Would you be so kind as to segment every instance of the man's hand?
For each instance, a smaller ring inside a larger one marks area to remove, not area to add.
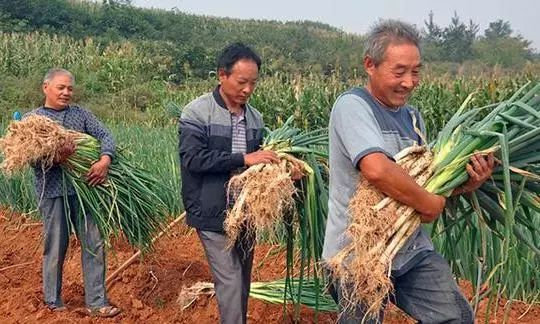
[[[244,155],[244,164],[249,167],[250,166],[261,163],[279,163],[279,159],[276,153],[272,151],[268,150],[261,150],[247,154]]]
[[[55,157],[54,162],[60,164],[64,162],[75,152],[76,146],[76,145],[73,139],[68,137],[65,142],[63,146],[59,149]]]
[[[109,165],[111,164],[111,160],[110,156],[106,155],[102,155],[99,161],[95,162],[90,168],[86,176],[88,182],[91,186],[95,186],[103,183],[106,179],[108,173]]]
[[[296,163],[291,163],[291,166],[289,172],[292,180],[295,181],[301,180],[304,176],[305,175],[302,170],[302,166],[301,166]]]
[[[423,223],[429,223],[434,221],[443,212],[446,202],[446,198],[442,196],[438,195],[431,194],[429,199],[426,202],[425,207],[420,215],[421,219]]]
[[[495,161],[493,153],[489,153],[486,157],[480,154],[475,154],[470,158],[470,163],[466,165],[466,169],[469,175],[469,180],[463,185],[455,190],[454,191],[453,195],[472,192],[478,189],[485,181],[491,177],[493,170],[495,166]]]
[[[446,199],[442,196],[432,194],[416,183],[405,170],[391,160],[383,153],[376,152],[367,155],[359,161],[359,168],[364,178],[377,189],[386,195],[398,201],[403,204],[414,208],[420,215],[422,222],[430,222],[436,219],[442,212],[446,203]]]

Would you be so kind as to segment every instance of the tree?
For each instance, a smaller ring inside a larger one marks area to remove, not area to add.
[[[435,24],[434,19],[434,15],[433,11],[430,11],[428,21],[424,21],[424,28],[422,32],[422,53],[424,59],[428,61],[438,61],[442,60],[443,56],[442,49],[443,34],[443,30],[439,26]]]
[[[500,19],[493,22],[489,23],[489,27],[484,31],[484,37],[487,39],[491,39],[510,38],[511,35],[513,31],[510,26],[510,24],[508,21],[504,21]]]
[[[484,37],[480,39],[474,47],[477,58],[489,65],[500,65],[504,67],[513,67],[518,68],[523,67],[527,60],[531,58],[532,51],[530,48],[530,41],[524,40],[521,35],[512,36],[513,31],[509,22],[500,19],[490,23],[488,28],[484,32]]]
[[[472,59],[474,54],[473,49],[473,43],[476,39],[476,35],[479,29],[478,25],[471,20],[469,20],[469,24],[467,25],[461,21],[456,12],[454,12],[450,25],[444,28],[442,38],[443,36],[442,42],[443,54],[446,59],[453,62],[462,62],[468,59]]]
[[[525,64],[528,58],[528,51],[522,42],[515,38],[507,37],[505,38],[499,38],[489,39],[485,38],[480,40],[474,45],[475,55],[477,59],[486,64],[491,66],[498,65],[509,68],[522,68]]]
[[[434,23],[434,15],[433,11],[430,11],[428,16],[429,16],[428,21],[424,21],[425,29],[423,32],[423,37],[426,42],[434,43],[436,44],[440,44],[442,40],[442,36],[443,34],[442,30],[439,26]]]

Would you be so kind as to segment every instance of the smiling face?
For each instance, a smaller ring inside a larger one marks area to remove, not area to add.
[[[69,105],[71,101],[72,96],[73,92],[73,81],[71,77],[67,74],[60,73],[55,75],[52,79],[43,83],[43,91],[45,95],[45,106],[49,108],[58,109],[62,109]]]
[[[369,77],[367,88],[374,97],[375,97],[384,105],[391,108],[396,108],[404,105],[407,101],[415,87],[419,84],[420,78],[420,74],[421,62],[419,49],[413,44],[405,43],[399,44],[391,44],[387,47],[382,61],[377,66],[372,58],[367,55],[364,59],[364,67]]]
[[[221,87],[220,88],[220,92],[228,107],[234,109],[239,108],[246,103],[255,89],[258,77],[258,66],[253,60],[243,59],[236,62],[233,66],[229,74],[228,74],[222,69],[218,71],[219,79]]]

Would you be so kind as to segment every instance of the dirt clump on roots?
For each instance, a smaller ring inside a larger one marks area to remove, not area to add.
[[[12,121],[9,125],[5,136],[0,139],[0,151],[3,156],[3,161],[0,165],[0,170],[9,175],[22,170],[31,165],[38,163],[46,170],[52,166],[57,156],[59,149],[65,145],[67,141],[71,141],[78,137],[77,133],[72,131],[67,130],[53,120],[43,116],[32,114],[20,121]]]
[[[347,230],[347,238],[348,242],[344,249],[334,257],[328,261],[328,265],[341,284],[345,301],[345,308],[351,308],[363,303],[368,308],[367,317],[375,317],[394,288],[390,278],[391,264],[394,256],[420,224],[420,220],[413,209],[385,196],[366,180],[360,176],[359,183],[356,191],[349,203],[348,212],[351,220]],[[430,167],[431,161],[431,153],[424,148],[419,147],[411,149],[396,162],[422,186],[431,173]],[[403,229],[403,234],[398,234],[398,229]]]
[[[275,235],[275,227],[284,219],[284,215],[294,211],[296,188],[290,174],[290,162],[286,159],[282,159],[279,163],[259,164],[252,166],[243,172],[232,177],[229,182],[227,195],[233,200],[227,203],[232,206],[227,212],[224,227],[228,237],[229,246],[233,246],[243,232],[245,231],[248,237],[256,238],[263,232],[272,239]]]

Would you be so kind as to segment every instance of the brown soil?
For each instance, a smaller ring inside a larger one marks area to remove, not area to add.
[[[41,224],[16,215],[0,214],[0,292],[0,323],[190,323],[217,323],[219,319],[217,305],[215,297],[202,296],[183,312],[176,300],[183,287],[188,287],[197,282],[211,281],[211,274],[207,265],[202,248],[195,233],[182,225],[177,226],[157,242],[154,251],[130,266],[111,285],[108,290],[109,300],[123,309],[123,313],[112,319],[98,319],[85,316],[83,312],[84,306],[82,279],[80,267],[80,245],[72,238],[64,269],[64,279],[63,298],[70,311],[61,313],[52,313],[43,306],[41,288]],[[264,281],[283,278],[285,269],[283,253],[278,246],[261,245],[256,248],[253,281]],[[284,318],[282,306],[269,304],[250,298],[248,317],[249,323],[291,323],[291,314]],[[530,308],[525,303],[513,302],[510,308],[508,323],[539,323],[540,306],[536,305]],[[125,242],[117,242],[108,254],[108,270],[110,274],[135,252]],[[392,305],[386,312],[385,323],[413,323]],[[314,323],[314,312],[304,307],[301,311],[301,323]],[[335,323],[336,314],[321,313],[317,316],[320,323]],[[489,323],[503,323],[505,301],[501,301],[499,311]],[[478,322],[484,322],[487,301],[481,301]],[[466,282],[463,286],[467,294],[472,289]]]

